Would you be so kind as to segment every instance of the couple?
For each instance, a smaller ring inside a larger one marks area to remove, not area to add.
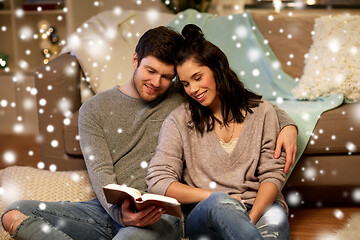
[[[186,206],[186,233],[195,239],[200,229],[199,235],[226,239],[226,234],[235,234],[234,239],[239,239],[243,233],[231,232],[239,227],[256,238],[266,238],[266,234],[280,234],[279,239],[286,239],[288,232],[286,209],[278,189],[284,179],[284,174],[294,162],[297,130],[292,121],[278,108],[274,109],[258,96],[245,90],[235,75],[229,68],[226,57],[215,46],[204,40],[200,30],[194,26],[187,26],[185,37],[166,27],[157,27],[146,32],[140,39],[133,55],[133,77],[127,84],[98,94],[84,103],[80,109],[79,122],[80,143],[96,198],[86,202],[48,202],[45,209],[39,207],[40,201],[18,201],[10,205],[2,217],[2,225],[15,239],[178,239],[181,234],[181,220],[164,213],[163,209],[152,206],[140,212],[134,212],[127,200],[120,206],[107,204],[101,187],[111,183],[123,184],[146,191],[145,176],[149,173],[147,179],[150,188],[157,192],[175,197]],[[283,226],[269,226],[273,219],[284,215]],[[187,104],[181,105],[183,98],[179,93],[179,89],[189,94]],[[284,157],[279,153],[283,147],[287,154],[286,166],[284,170]],[[176,65],[181,86],[172,80],[175,76]],[[155,155],[160,128],[164,121],[158,147]],[[220,143],[213,139],[223,140],[224,149],[219,149]],[[229,140],[238,141],[236,145],[229,144]],[[275,143],[279,128],[278,117],[281,131]],[[152,158],[149,171],[147,165]],[[275,231],[271,227],[282,227]],[[223,151],[227,147],[230,154]],[[226,224],[226,228],[219,224]]]

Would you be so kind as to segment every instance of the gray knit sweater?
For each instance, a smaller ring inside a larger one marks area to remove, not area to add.
[[[279,124],[274,106],[265,100],[258,107],[252,108],[253,114],[247,114],[236,146],[230,154],[225,151],[219,141],[214,131],[206,132],[202,136],[193,128],[189,128],[188,123],[191,119],[190,111],[187,104],[183,104],[173,111],[164,122],[160,134],[156,154],[152,159],[148,169],[147,183],[149,191],[164,195],[170,184],[175,181],[183,181],[189,186],[227,193],[240,196],[245,203],[253,204],[258,190],[261,184],[267,182],[274,183],[280,191],[285,178],[283,170],[285,163],[285,153],[278,159],[273,158],[277,136],[279,132]],[[277,200],[287,209],[283,196],[279,192]]]
[[[110,205],[106,202],[102,188],[104,186],[111,183],[123,184],[145,191],[147,188],[145,181],[148,163],[154,155],[158,140],[158,137],[162,123],[172,110],[179,106],[182,100],[181,95],[170,92],[166,99],[157,104],[155,103],[150,104],[140,99],[136,99],[128,96],[121,92],[117,86],[109,90],[99,93],[85,102],[80,109],[79,118],[79,126],[80,144],[92,185],[97,197],[105,209],[114,220],[121,224],[120,206],[113,206],[110,210]]]

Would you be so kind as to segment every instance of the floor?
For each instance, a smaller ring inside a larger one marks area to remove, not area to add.
[[[337,230],[343,227],[350,216],[355,213],[360,213],[360,207],[329,207],[325,208],[312,208],[290,209],[290,215],[289,219],[291,232],[291,240],[329,240],[332,238],[330,236]]]
[[[327,207],[317,208],[304,206],[297,209],[290,209],[289,219],[291,231],[291,240],[329,240],[329,234],[333,234],[335,230],[341,228],[345,223],[348,217],[355,213],[360,213],[360,207],[339,206],[335,207]],[[28,166],[37,167],[37,165],[40,161],[40,150],[37,144],[37,138],[33,136],[7,135],[0,135],[0,169],[13,165],[22,166]]]

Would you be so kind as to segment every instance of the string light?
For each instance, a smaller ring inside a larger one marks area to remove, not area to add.
[[[0,53],[0,68],[5,69],[7,67],[8,63],[8,55],[4,54],[5,53]]]
[[[55,27],[51,26],[49,22],[45,20],[43,20],[38,23],[39,32],[41,37],[40,42],[40,48],[44,57],[43,62],[44,64],[48,64],[49,61],[59,53],[59,43],[58,45],[59,39]]]

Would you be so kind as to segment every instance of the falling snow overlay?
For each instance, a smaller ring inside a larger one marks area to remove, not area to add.
[[[63,51],[78,51],[80,62],[86,73],[82,82],[82,100],[84,101],[93,95],[93,91],[99,92],[115,84],[120,84],[128,79],[130,74],[126,69],[131,68],[130,58],[136,41],[145,30],[142,26],[137,12],[123,10],[120,5],[109,11],[120,19],[129,17],[124,28],[109,27],[101,30],[101,38],[95,37],[88,41],[81,38],[95,30],[95,18],[81,25],[69,39],[60,35],[59,47],[67,46]],[[313,39],[321,38],[322,32],[331,28],[335,37],[327,39],[327,43],[320,48],[317,44],[306,56],[307,66],[307,75],[300,79],[295,94],[298,98],[313,99],[328,93],[341,93],[349,100],[358,101],[360,97],[358,60],[360,52],[358,34],[354,37],[350,35],[359,31],[360,24],[354,24],[348,15],[339,18],[327,17],[315,27],[319,29],[322,24],[329,25],[321,30],[314,30]],[[31,173],[26,170],[21,170],[23,178],[29,180],[25,184],[6,180],[14,177],[14,169],[9,168],[0,172],[0,196],[1,210],[5,208],[3,204],[19,198],[38,198],[42,200],[56,200],[64,195],[75,192],[72,187],[80,187],[84,193],[80,197],[75,195],[74,200],[84,200],[94,196],[85,173],[74,172],[64,175],[55,164],[48,164],[44,161],[40,161],[34,165],[40,170],[45,170],[51,174],[35,172]],[[319,104],[305,101],[306,108],[314,111],[298,110],[297,102],[292,102],[289,96],[285,97],[280,90],[271,88],[263,94],[290,114],[298,122],[300,135],[298,141],[305,147],[306,143],[313,145],[326,135],[332,141],[342,141],[349,155],[357,156],[359,149],[358,143],[345,136],[349,133],[358,131],[356,126],[350,126],[343,135],[320,131],[312,132],[313,124],[324,110],[338,106],[342,100],[340,95],[322,99]],[[45,98],[35,100],[39,90],[25,78],[28,77],[8,65],[0,70],[9,76],[14,87],[5,91],[18,92],[23,98],[14,98],[0,94],[0,116],[6,119],[12,119],[10,131],[15,134],[23,134],[29,131],[25,112],[38,111],[39,114],[49,114],[44,109],[52,102]],[[245,67],[237,67],[244,62],[232,62],[241,78],[249,79],[249,86],[255,91],[268,89],[267,83],[261,82],[266,73],[258,64],[264,56],[271,57],[273,52],[266,50],[262,52],[255,48],[248,46],[244,41],[256,28],[250,30],[243,25],[239,25],[235,30],[224,37],[232,48],[227,53],[235,58],[238,51],[246,49],[245,60],[249,65]],[[340,174],[335,168],[331,171],[323,170],[315,161],[301,169],[303,175],[302,182],[316,182],[324,176]],[[22,21],[25,26],[19,26],[15,35],[22,44],[50,36],[48,32],[42,31],[37,27],[30,27]],[[63,99],[56,104],[63,117],[62,126],[71,126],[73,114],[68,99]],[[23,72],[30,72],[33,67],[28,59],[36,56],[34,49],[24,48],[21,54],[25,56],[16,63]],[[173,17],[151,8],[146,11],[147,21],[152,24],[164,23],[164,18],[170,21]],[[16,165],[19,161],[19,153],[11,149],[5,149],[0,155],[3,165],[8,166]],[[295,191],[285,197],[292,208],[304,204],[300,193]],[[360,205],[360,186],[350,191],[344,191],[343,196]],[[275,72],[271,78],[275,79],[287,78],[281,74],[281,65],[278,60],[267,63]],[[274,25],[271,34],[282,34],[292,42],[294,36]],[[1,36],[11,35],[11,24],[0,22]],[[77,68],[76,63],[70,63],[65,71],[68,76],[73,76]],[[117,54],[120,50],[114,42],[119,37],[127,47],[121,54]],[[16,21],[26,18],[26,11],[19,8],[15,12]],[[56,151],[59,147],[60,139],[52,138],[47,143]],[[49,134],[59,130],[59,125],[49,124],[45,129]],[[186,15],[178,15],[173,23],[179,26],[186,20]],[[257,42],[263,50],[269,48],[269,40],[261,39]],[[347,114],[351,114],[360,122],[360,109],[353,113],[347,112],[337,118],[345,118]],[[340,208],[333,212],[333,217],[339,220],[345,217]],[[193,21],[203,21],[208,15],[196,13]],[[64,24],[66,17],[61,14],[56,15],[57,23]],[[224,18],[228,23],[236,21],[237,15],[231,15]],[[101,9],[103,1],[92,1],[92,6]],[[290,54],[286,65],[291,66],[296,55]],[[278,17],[274,12],[267,18],[270,24]],[[48,67],[45,72],[56,75],[58,70]],[[57,191],[59,186],[52,187],[53,182],[61,183],[60,195]],[[122,134],[126,129],[119,127],[114,134]],[[144,169],[149,165],[145,160],[138,167]],[[29,192],[30,187],[39,186],[39,191]],[[116,72],[109,71],[115,62],[118,68]],[[46,89],[50,92],[57,86],[49,84]],[[31,158],[37,151],[29,150],[27,155]],[[216,182],[209,182],[209,188],[216,188]],[[136,0],[136,5],[142,6],[145,1]],[[274,1],[277,12],[281,1]],[[46,209],[46,204],[38,206],[41,209]],[[331,151],[331,147],[325,146],[325,151]],[[331,239],[331,236],[325,235],[322,239]],[[217,37],[216,34],[206,33],[211,37]],[[43,73],[38,73],[39,80],[43,77]],[[110,79],[106,84],[101,79]],[[45,191],[50,196],[41,196]],[[33,174],[44,177],[33,178]],[[41,8],[36,15],[41,16]],[[325,53],[326,61],[322,60]],[[293,14],[289,12],[289,19]],[[330,84],[323,84],[324,80]],[[40,135],[37,140],[42,141]],[[343,63],[345,57],[347,64]],[[247,18],[246,13],[242,17]],[[0,61],[0,65],[6,64]],[[16,115],[13,119],[10,115]],[[77,142],[80,136],[76,136]],[[94,155],[89,159],[95,159]],[[47,190],[50,185],[51,191]],[[332,67],[330,72],[328,66]],[[319,202],[319,207],[323,204]]]

